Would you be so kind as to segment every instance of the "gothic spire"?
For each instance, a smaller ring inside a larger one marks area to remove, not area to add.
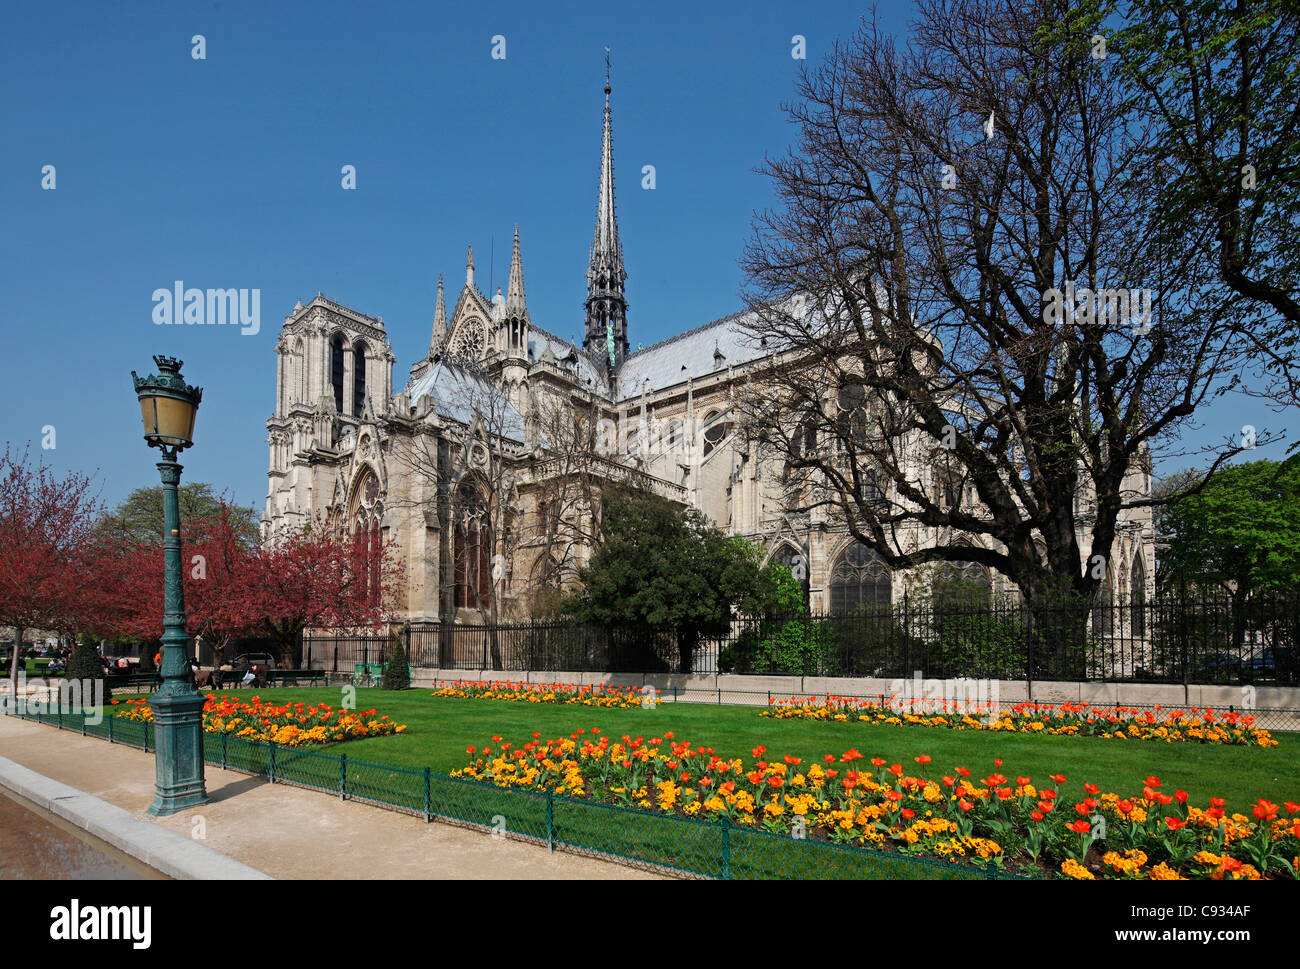
[[[442,274],[439,274],[435,310],[431,349],[445,342],[447,331],[446,309]]]
[[[612,150],[612,139],[609,67],[607,62],[601,167],[597,213],[588,274],[589,280],[601,275],[616,273],[622,279],[627,275],[623,270],[622,253],[615,211]]]
[[[587,273],[588,290],[584,349],[597,358],[605,361],[607,372],[612,376],[628,353],[627,330],[627,303],[625,295],[626,273],[616,219],[614,192],[609,64],[607,54],[601,166],[596,222]]]
[[[472,245],[468,245],[468,250],[466,274],[466,287],[474,288],[474,263],[473,258]]]
[[[525,314],[525,297],[518,228],[517,223],[514,232],[513,248],[505,306],[507,315],[521,317]]]

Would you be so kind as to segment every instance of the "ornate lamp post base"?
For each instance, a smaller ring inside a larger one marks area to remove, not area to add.
[[[155,798],[147,813],[157,816],[170,815],[208,802],[204,773],[204,748],[201,711],[204,705],[204,698],[196,694],[185,696],[165,696],[160,693],[149,700],[154,716],[156,751],[156,775]]]

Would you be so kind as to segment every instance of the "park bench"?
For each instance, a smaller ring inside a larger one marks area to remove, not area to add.
[[[153,674],[130,674],[128,675],[115,675],[107,678],[107,682],[115,688],[123,687],[130,688],[155,688],[160,682],[160,676]]]
[[[268,686],[279,686],[300,685],[305,679],[310,686],[316,686],[318,681],[323,685],[328,685],[325,671],[308,669],[306,670],[281,670],[268,672]]]
[[[359,686],[373,686],[382,681],[383,669],[383,663],[354,663],[353,684]]]

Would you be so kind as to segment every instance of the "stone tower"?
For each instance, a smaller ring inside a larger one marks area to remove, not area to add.
[[[524,409],[528,389],[527,380],[529,365],[529,343],[531,322],[526,305],[518,227],[515,225],[512,256],[503,314],[497,325],[496,346],[501,355],[501,379],[506,395],[517,409]]]

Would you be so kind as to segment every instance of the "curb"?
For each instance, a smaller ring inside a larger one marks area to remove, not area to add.
[[[272,880],[270,876],[164,827],[133,817],[129,812],[70,786],[44,776],[4,757],[0,757],[0,786],[20,797],[67,821],[170,878],[182,880]]]

